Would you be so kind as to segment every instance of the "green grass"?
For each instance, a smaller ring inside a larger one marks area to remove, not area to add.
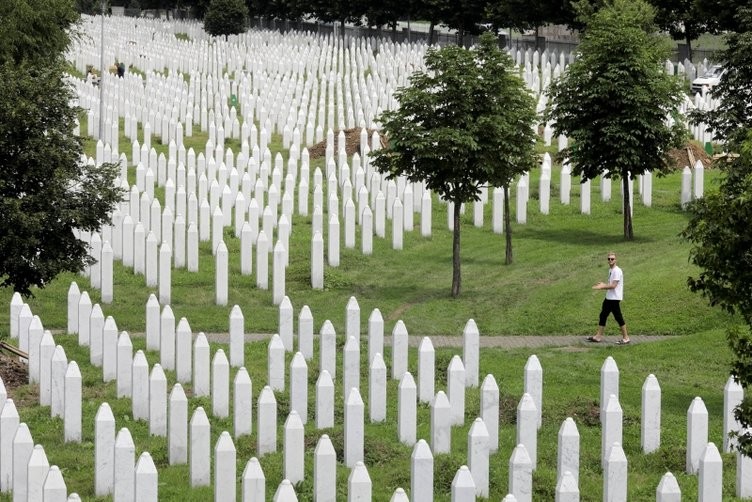
[[[503,238],[488,231],[490,215],[486,210],[486,229],[475,229],[471,222],[472,208],[468,206],[463,227],[463,293],[457,300],[448,296],[451,276],[450,234],[446,229],[446,208],[434,202],[432,238],[423,240],[416,232],[406,235],[404,251],[392,251],[388,240],[375,239],[373,257],[343,250],[340,268],[327,268],[325,291],[310,291],[307,261],[311,219],[295,219],[287,289],[297,314],[304,303],[312,307],[316,331],[327,318],[343,333],[345,305],[352,294],[360,301],[363,332],[372,307],[381,309],[389,333],[398,319],[404,320],[411,335],[460,334],[468,318],[475,319],[483,335],[548,334],[584,335],[592,333],[603,292],[593,292],[589,285],[604,278],[606,251],[616,250],[626,275],[625,315],[633,334],[683,335],[666,341],[617,349],[614,345],[536,350],[544,369],[544,425],[539,434],[539,466],[534,479],[537,500],[552,500],[555,486],[557,431],[564,417],[574,416],[581,435],[581,500],[601,499],[600,430],[594,417],[599,395],[599,369],[607,355],[614,355],[621,370],[621,403],[624,410],[624,444],[630,467],[630,501],[651,499],[662,474],[670,469],[677,477],[685,497],[692,497],[697,488],[696,478],[682,474],[685,456],[686,411],[694,395],[702,396],[710,413],[710,440],[722,444],[722,393],[731,356],[724,343],[723,328],[735,320],[707,306],[701,298],[688,292],[685,277],[697,271],[687,263],[688,246],[676,236],[687,223],[678,206],[679,174],[654,180],[654,208],[635,207],[636,241],[622,241],[618,185],[612,185],[612,202],[603,204],[594,185],[592,215],[580,215],[576,185],[570,206],[558,204],[558,188],[553,189],[550,216],[537,214],[537,173],[533,173],[527,226],[514,224],[515,264],[503,265]],[[147,424],[130,419],[130,401],[114,398],[114,384],[101,385],[101,371],[84,364],[89,355],[70,337],[58,337],[71,358],[80,363],[84,374],[84,441],[79,445],[61,445],[62,421],[49,418],[49,409],[33,406],[37,390],[28,386],[15,391],[23,422],[29,423],[35,442],[44,443],[52,464],[62,465],[69,489],[92,500],[93,418],[101,401],[112,405],[118,428],[128,426],[140,451],[150,451],[159,469],[161,500],[207,500],[212,489],[186,490],[187,466],[168,467],[166,440],[149,437]],[[201,272],[173,271],[173,308],[176,318],[187,317],[194,331],[226,331],[231,304],[242,306],[248,332],[276,332],[278,309],[271,305],[271,292],[256,290],[254,277],[240,277],[236,241],[227,235],[232,257],[230,302],[227,307],[213,306],[213,262],[207,246],[201,246]],[[508,461],[515,439],[514,412],[522,390],[522,370],[531,350],[482,350],[480,375],[495,374],[502,394],[500,452],[491,459],[491,489],[495,500],[506,494]],[[398,485],[409,491],[409,447],[396,443],[396,382],[389,382],[388,422],[366,425],[366,461],[374,486],[374,500],[387,500]],[[142,332],[148,291],[141,278],[116,265],[115,303],[104,307],[105,315],[114,315],[120,329]],[[661,450],[648,456],[639,452],[640,387],[649,373],[657,375],[663,391],[663,433]],[[447,500],[451,481],[458,467],[466,462],[467,432],[480,404],[477,389],[467,392],[466,426],[452,429],[452,453],[435,459],[436,500]],[[65,275],[37,293],[30,306],[48,328],[65,328],[66,292],[72,279],[98,299],[81,276]],[[343,444],[342,415],[333,429],[317,432],[313,426],[313,388],[311,392],[306,440],[307,479],[297,487],[300,500],[310,500],[313,449],[321,433],[330,434],[341,461]],[[251,344],[245,358],[254,384],[254,400],[266,380],[266,344]],[[263,457],[269,499],[282,478],[282,454]],[[256,435],[238,440],[238,475],[255,450]],[[445,369],[455,351],[440,348],[437,352],[437,391],[445,386]],[[724,493],[733,494],[734,458],[724,454]],[[418,438],[430,438],[430,410],[419,406]],[[222,430],[232,431],[231,420],[212,421],[213,442]],[[278,394],[280,424],[287,413],[288,394]],[[344,498],[348,470],[339,465],[339,495]],[[8,309],[0,310],[0,333],[7,334]],[[200,405],[210,411],[209,399],[190,399],[190,412]],[[316,359],[309,366],[309,381],[314,382],[319,370]],[[367,404],[367,369],[363,367],[361,384]],[[713,189],[715,172],[706,172],[707,189]],[[410,372],[417,372],[415,352],[410,353]],[[135,349],[144,348],[143,339],[135,338]],[[558,186],[558,169],[554,169],[553,186]],[[7,306],[11,291],[1,291]],[[157,361],[157,354],[149,353],[150,364]],[[337,407],[341,410],[342,398],[337,390]],[[606,333],[617,333],[611,322]],[[282,429],[278,434],[281,453]]]
[[[581,437],[580,500],[601,500],[600,431],[597,421],[600,367],[607,356],[613,354],[621,371],[621,404],[624,410],[624,446],[629,462],[629,500],[651,500],[661,476],[669,470],[676,475],[686,499],[697,491],[697,478],[682,474],[685,455],[687,409],[694,396],[702,396],[710,414],[710,440],[722,444],[722,392],[731,359],[722,330],[737,320],[707,306],[704,300],[688,291],[685,278],[698,272],[688,262],[688,245],[677,236],[688,220],[679,208],[680,172],[654,181],[653,208],[644,208],[635,196],[635,241],[623,241],[618,184],[612,184],[612,202],[602,204],[597,184],[592,185],[592,215],[579,215],[579,188],[575,185],[569,207],[558,204],[559,168],[553,168],[551,215],[537,214],[538,172],[532,173],[527,225],[513,224],[515,262],[504,266],[504,238],[490,232],[490,208],[485,208],[485,229],[472,227],[472,206],[468,206],[462,225],[462,295],[451,299],[451,235],[446,228],[446,206],[433,201],[433,236],[424,240],[418,230],[405,235],[404,251],[392,251],[389,239],[374,238],[374,255],[365,257],[357,250],[342,250],[340,267],[326,269],[324,291],[311,291],[309,266],[311,219],[296,217],[292,231],[290,265],[287,270],[287,290],[297,314],[307,304],[314,314],[316,332],[327,318],[343,333],[346,301],[354,295],[360,304],[362,330],[373,307],[382,310],[387,334],[401,318],[412,335],[460,335],[467,319],[474,318],[483,336],[592,334],[603,293],[591,291],[590,286],[606,277],[606,253],[614,249],[625,272],[624,312],[632,334],[682,335],[665,341],[622,348],[608,345],[522,350],[482,350],[480,375],[494,374],[501,390],[500,452],[491,458],[491,490],[494,501],[506,494],[508,461],[515,441],[515,409],[522,392],[522,372],[526,359],[535,351],[544,367],[544,424],[539,435],[539,458],[534,483],[536,501],[554,499],[557,431],[567,415],[575,418]],[[129,427],[138,453],[150,451],[160,472],[160,500],[208,500],[212,488],[187,489],[188,466],[168,467],[166,440],[149,436],[147,424],[131,419],[129,400],[115,398],[115,384],[101,384],[101,370],[88,366],[88,353],[76,345],[74,337],[57,336],[69,357],[80,364],[84,378],[83,443],[62,445],[62,420],[49,418],[48,408],[35,406],[37,389],[28,385],[12,392],[22,418],[29,426],[36,443],[44,444],[51,464],[61,465],[68,488],[93,501],[93,418],[101,402],[110,402],[119,427]],[[257,290],[254,277],[239,274],[238,243],[227,231],[225,236],[230,252],[230,298],[228,306],[214,306],[214,263],[207,243],[201,246],[200,273],[173,270],[172,308],[176,318],[187,317],[194,332],[227,331],[230,307],[237,303],[244,311],[247,332],[277,332],[278,310],[271,302],[271,291]],[[366,425],[366,461],[374,486],[374,500],[388,500],[397,485],[409,490],[410,447],[396,443],[396,382],[390,381],[387,422]],[[115,302],[102,310],[115,318],[121,331],[143,332],[145,304],[150,292],[142,278],[115,264]],[[657,453],[643,456],[639,451],[640,390],[646,375],[655,373],[663,390],[662,447]],[[467,431],[479,408],[478,390],[467,391],[465,426],[452,429],[452,454],[435,457],[435,500],[449,500],[449,486],[458,467],[466,462]],[[46,329],[65,329],[67,289],[73,279],[98,302],[99,296],[80,275],[64,274],[29,300],[32,311],[40,316]],[[306,480],[297,487],[299,500],[311,500],[313,449],[321,433],[330,434],[341,461],[343,444],[342,415],[338,412],[334,429],[315,431],[312,388],[309,394],[309,422],[306,428]],[[266,379],[266,344],[248,344],[245,359],[253,381],[255,400]],[[269,500],[282,478],[282,454],[278,453],[262,458]],[[256,434],[238,440],[238,480],[246,461],[255,453]],[[436,350],[437,390],[444,389],[446,368],[455,350]],[[724,454],[724,493],[729,497],[734,492],[734,456]],[[430,411],[423,404],[418,411],[418,438],[429,438]],[[212,444],[223,430],[232,431],[232,420],[212,420]],[[338,497],[345,499],[348,469],[338,466]],[[279,424],[287,416],[289,395],[277,393]],[[203,152],[206,134],[186,138],[186,146]],[[9,310],[0,308],[0,338],[7,338]],[[190,413],[199,405],[210,411],[209,399],[190,398]],[[361,390],[367,405],[367,369],[362,362]],[[314,382],[318,374],[318,359],[309,363],[309,381]],[[12,291],[0,289],[0,302],[8,305]],[[706,188],[713,189],[716,172],[707,171]],[[416,353],[410,353],[410,372],[417,373]],[[130,141],[120,135],[121,150],[130,153]],[[274,136],[271,150],[281,150],[280,137]],[[134,349],[144,349],[144,339],[134,338]],[[335,393],[338,411],[343,408],[340,389]],[[152,139],[157,152],[165,153],[167,147]],[[159,359],[156,353],[147,354],[151,365]],[[237,154],[238,142],[227,141]],[[606,333],[617,333],[612,321]],[[277,436],[282,450],[282,428]]]
[[[557,432],[564,418],[574,417],[581,437],[580,476],[581,501],[602,499],[598,414],[599,372],[605,358],[611,354],[619,365],[621,386],[620,400],[624,411],[624,448],[629,461],[629,500],[650,500],[662,475],[669,470],[678,478],[684,496],[691,499],[697,488],[697,478],[683,474],[686,438],[686,411],[693,397],[702,396],[710,414],[710,440],[720,446],[722,439],[722,389],[727,377],[728,353],[721,330],[716,329],[662,342],[618,348],[614,345],[541,349],[536,351],[544,371],[543,426],[538,436],[538,469],[534,475],[535,500],[553,500],[555,487]],[[101,371],[88,365],[88,351],[77,346],[76,336],[58,336],[56,341],[64,346],[70,360],[77,360],[83,372],[83,441],[79,444],[62,444],[62,420],[49,418],[49,408],[35,406],[37,392],[34,386],[21,387],[13,393],[22,418],[29,426],[35,441],[44,445],[51,465],[61,465],[69,492],[76,491],[86,499],[93,500],[93,419],[101,402],[108,401],[115,415],[117,428],[128,427],[136,444],[136,454],[149,450],[159,470],[160,500],[206,500],[212,493],[210,488],[187,489],[188,466],[168,466],[166,439],[149,436],[147,423],[131,419],[129,399],[115,399],[115,383],[101,384]],[[532,350],[482,350],[481,355],[481,378],[490,373],[494,375],[500,388],[500,450],[490,461],[492,500],[498,500],[506,493],[509,458],[515,442],[515,409],[523,390],[523,367]],[[374,488],[374,500],[387,500],[398,485],[409,491],[411,447],[397,443],[396,381],[389,381],[387,422],[366,425],[365,457]],[[452,454],[435,456],[435,500],[447,500],[452,479],[459,466],[466,463],[467,432],[479,409],[479,390],[467,389],[465,426],[452,428]],[[645,456],[640,452],[640,389],[647,375],[655,374],[662,387],[662,426],[661,449]],[[341,462],[343,458],[343,412],[337,411],[334,429],[315,430],[314,391],[310,389],[306,440],[306,480],[297,487],[299,500],[311,500],[313,451],[321,433],[329,434]],[[266,379],[266,344],[248,344],[245,358],[253,383],[254,401]],[[278,452],[261,458],[269,500],[282,478],[283,429],[278,430]],[[255,422],[253,435],[237,440],[238,480],[247,460],[255,454]],[[440,349],[436,353],[437,391],[444,388],[446,367],[455,351]],[[425,405],[418,406],[418,437],[430,441],[430,409]],[[734,456],[724,455],[724,493],[733,494]],[[190,414],[201,405],[211,417],[211,399],[191,397],[191,385],[186,385]],[[212,420],[212,446],[223,429],[232,432],[232,419]],[[277,393],[279,424],[283,423],[289,409],[288,392]],[[344,497],[348,470],[338,464],[339,494]],[[367,406],[367,371],[362,360],[361,391]],[[309,379],[312,383],[318,374],[317,355],[309,364]],[[416,353],[411,351],[409,370],[417,375]],[[342,410],[341,389],[336,389],[336,410]],[[134,349],[144,349],[144,339],[135,338]],[[157,353],[147,353],[150,365],[158,361]],[[169,381],[174,383],[174,373],[167,372]],[[0,500],[11,500],[6,494]]]
[[[686,278],[697,271],[688,263],[688,245],[677,236],[688,220],[678,207],[680,177],[678,173],[654,182],[654,208],[644,208],[638,201],[634,211],[635,241],[623,241],[618,185],[613,186],[613,201],[604,205],[594,187],[591,215],[579,215],[578,186],[568,207],[558,204],[558,191],[553,189],[550,215],[537,214],[537,189],[532,190],[526,226],[513,223],[514,264],[504,266],[504,237],[490,232],[490,208],[486,208],[484,229],[472,227],[472,207],[468,205],[462,228],[462,292],[459,298],[451,298],[451,234],[446,227],[446,206],[433,201],[433,237],[421,238],[418,230],[405,234],[404,251],[393,252],[390,239],[374,238],[373,256],[362,256],[359,241],[355,250],[342,249],[340,267],[326,269],[324,291],[310,290],[310,259],[311,218],[296,217],[292,229],[286,292],[297,312],[306,303],[311,308],[317,328],[328,318],[339,332],[343,329],[344,309],[349,297],[356,296],[365,320],[374,307],[380,309],[389,328],[401,318],[412,335],[459,334],[468,318],[475,319],[483,335],[550,334],[586,334],[592,330],[603,294],[589,289],[592,284],[604,279],[607,268],[605,256],[610,249],[616,251],[625,274],[624,314],[634,334],[686,334],[713,328],[728,320],[724,314],[708,307],[702,298],[688,292]],[[236,303],[244,310],[248,332],[275,332],[279,313],[271,301],[271,290],[257,290],[254,276],[240,276],[238,242],[227,229],[224,236],[230,252],[229,306],[214,306],[214,261],[207,242],[200,245],[200,272],[172,271],[172,308],[177,318],[187,317],[196,331],[226,331],[230,307]],[[134,275],[116,263],[115,302],[103,307],[106,315],[113,315],[120,325],[132,331],[144,331],[144,306],[151,290],[144,286],[143,277]],[[66,313],[65,296],[72,279],[99,301],[98,295],[81,275],[65,274],[29,299],[33,311],[43,311],[46,326],[64,327]],[[10,290],[0,291],[0,300],[10,300]],[[712,186],[713,172],[707,172],[707,185]],[[0,324],[9,314],[0,310]],[[558,186],[558,174],[554,174],[553,186]]]
[[[386,239],[375,238],[372,256],[361,255],[359,229],[355,249],[345,249],[342,240],[340,267],[325,269],[325,290],[316,292],[310,288],[310,246],[312,219],[295,216],[292,227],[290,260],[286,275],[286,292],[297,312],[305,304],[311,308],[317,329],[329,318],[339,333],[344,327],[344,309],[350,296],[357,297],[364,321],[374,308],[379,308],[389,328],[401,318],[412,335],[460,334],[468,318],[475,318],[482,335],[586,334],[592,330],[603,293],[590,290],[592,284],[604,279],[607,268],[605,256],[610,249],[616,251],[625,274],[625,300],[622,307],[633,334],[685,334],[713,328],[728,320],[724,314],[708,307],[702,298],[687,291],[686,278],[697,271],[687,261],[689,246],[678,237],[688,218],[679,208],[680,172],[654,179],[653,208],[645,208],[635,195],[634,222],[636,240],[623,241],[619,182],[612,183],[612,201],[602,204],[597,181],[593,182],[591,215],[580,215],[579,187],[575,181],[569,206],[559,204],[559,168],[554,166],[549,216],[538,212],[538,171],[532,173],[527,225],[515,224],[515,189],[511,189],[514,264],[504,265],[504,236],[490,232],[491,208],[486,204],[483,229],[472,226],[472,204],[466,208],[462,226],[462,295],[453,299],[450,294],[452,272],[451,235],[447,228],[447,207],[434,199],[431,238],[420,237],[420,217],[415,218],[416,230],[405,234],[403,251],[391,250],[391,225],[387,223]],[[257,290],[255,276],[240,275],[239,243],[229,227],[224,234],[230,254],[229,306],[214,306],[214,260],[208,243],[200,243],[200,271],[172,270],[172,307],[177,319],[187,317],[195,331],[215,332],[227,330],[229,310],[235,303],[244,310],[247,332],[276,332],[279,310],[271,302],[271,290]],[[145,287],[143,276],[135,276],[116,262],[115,302],[102,308],[122,326],[132,331],[144,330],[144,306],[151,290]],[[85,278],[73,274],[63,274],[28,301],[33,311],[43,311],[45,326],[65,327],[67,289],[73,279],[98,302],[98,292],[90,288]],[[186,148],[203,151],[207,136],[194,124],[194,137],[184,139]],[[281,137],[273,134],[271,144],[273,154],[282,150]],[[712,191],[717,172],[706,171],[706,188]],[[121,133],[119,145],[130,156],[131,142]],[[155,137],[151,141],[158,153],[168,153]],[[11,290],[0,290],[0,301],[10,301]],[[225,143],[238,153],[241,145],[230,138]],[[0,325],[6,324],[8,312],[0,309]],[[86,116],[81,116],[81,132],[87,129]],[[86,142],[87,153],[93,156],[93,142]],[[129,168],[130,182],[135,183],[135,168]],[[320,159],[312,163],[311,172],[322,163]]]

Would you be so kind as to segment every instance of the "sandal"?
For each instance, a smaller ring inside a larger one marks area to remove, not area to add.
[[[602,339],[598,339],[593,336],[588,336],[585,340],[585,341],[594,343],[598,343],[602,342]]]
[[[617,345],[629,345],[631,341],[630,339],[625,339],[627,340],[622,339],[616,342]]]

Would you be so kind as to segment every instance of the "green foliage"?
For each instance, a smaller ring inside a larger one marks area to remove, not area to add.
[[[720,82],[713,90],[713,97],[720,100],[719,106],[714,110],[705,112],[699,111],[692,116],[696,122],[704,122],[720,137],[725,139],[732,149],[746,138],[747,130],[752,128],[752,75],[752,8],[743,8],[738,15],[740,27],[740,32],[729,33],[726,38],[727,48],[721,52],[721,60],[729,70],[725,73]]]
[[[749,7],[749,0],[694,0],[695,3],[699,4],[699,9],[710,20],[714,23],[720,31],[742,31],[743,21],[739,15],[742,10]]]
[[[109,212],[122,194],[112,183],[118,172],[114,165],[95,167],[81,164],[82,145],[79,138],[72,134],[77,111],[68,106],[73,97],[72,87],[64,80],[65,65],[61,54],[70,41],[67,28],[78,16],[70,2],[54,1],[45,3],[3,0],[0,35],[0,79],[3,83],[3,91],[0,95],[0,217],[0,278],[3,286],[11,286],[24,295],[30,295],[32,286],[43,287],[63,271],[79,272],[89,260],[87,245],[74,236],[74,229],[93,231],[109,220]]]
[[[752,218],[752,135],[741,156],[727,167],[717,193],[710,193],[690,205],[692,217],[682,235],[693,244],[690,254],[690,260],[703,270],[696,278],[690,278],[688,283],[692,291],[701,292],[713,305],[717,305],[729,312],[739,312],[748,324],[752,324],[752,234],[749,224]]]
[[[70,28],[78,21],[80,16],[69,0],[0,0],[0,64],[9,61],[19,64],[23,61],[33,60],[38,61],[58,58],[69,45],[71,38]]]
[[[648,171],[663,173],[670,168],[668,153],[671,148],[679,145],[685,134],[682,123],[677,119],[673,128],[666,124],[667,115],[675,115],[682,96],[681,84],[677,78],[669,76],[661,68],[669,53],[667,42],[656,34],[653,22],[653,9],[643,1],[614,0],[587,19],[587,28],[579,50],[579,57],[549,90],[553,103],[547,113],[547,118],[554,121],[555,134],[566,134],[571,144],[561,154],[571,162],[573,174],[581,176],[583,181],[601,175],[621,179],[626,190],[628,179]],[[624,197],[624,238],[633,239],[633,231],[629,197]]]
[[[742,401],[734,411],[735,416],[741,427],[741,432],[732,432],[737,439],[738,449],[752,458],[752,432],[748,432],[752,426],[752,398],[748,391],[752,385],[752,331],[749,326],[745,329],[736,325],[727,331],[727,337],[731,350],[737,357],[732,366],[732,374],[740,385],[747,391]]]
[[[204,28],[207,33],[216,36],[238,34],[245,32],[247,28],[248,8],[243,0],[211,0],[204,18]]]
[[[76,112],[67,105],[72,95],[70,87],[63,80],[61,67],[57,65],[36,68],[25,64],[16,67],[9,62],[0,66],[0,80],[4,82],[4,89],[0,96],[0,163],[3,167],[0,177],[0,269],[3,286],[11,286],[27,296],[32,285],[43,287],[62,271],[79,271],[88,261],[88,246],[74,236],[73,229],[98,230],[102,224],[109,221],[109,211],[120,198],[120,188],[114,188],[113,180],[119,171],[113,164],[97,168],[80,163],[81,147],[80,140],[71,133]]]
[[[656,10],[656,22],[661,29],[669,33],[673,40],[686,42],[689,52],[689,59],[692,60],[692,42],[705,33],[717,33],[717,22],[710,13],[706,12],[700,0],[649,0]]]
[[[506,0],[497,2],[489,2],[487,7],[489,18],[493,21],[495,26],[502,27],[510,27],[520,31],[537,28],[544,25],[548,22],[559,21],[556,17],[560,17],[568,5],[559,1],[545,0]]]
[[[373,153],[373,164],[392,178],[404,176],[411,181],[421,181],[432,191],[455,205],[453,256],[454,268],[452,294],[457,297],[460,289],[459,260],[460,204],[478,200],[482,185],[507,186],[516,175],[535,167],[534,136],[531,126],[535,119],[534,101],[513,69],[512,59],[498,48],[492,35],[486,34],[478,45],[469,50],[454,46],[429,51],[426,56],[426,71],[416,73],[410,77],[410,85],[396,90],[395,95],[400,104],[399,109],[385,112],[380,119],[388,140],[388,147]]]
[[[700,275],[687,279],[691,291],[699,292],[708,299],[711,305],[716,305],[731,313],[739,313],[748,325],[746,330],[735,328],[728,330],[728,340],[736,359],[732,367],[732,374],[747,391],[752,383],[752,308],[752,230],[749,224],[752,219],[752,132],[748,132],[747,141],[742,146],[740,156],[727,168],[717,193],[709,194],[691,204],[692,218],[682,235],[693,244],[689,259],[700,268]],[[743,427],[752,427],[752,396],[747,392],[743,404],[734,412]],[[740,446],[748,455],[752,455],[752,433],[747,432],[740,436]]]

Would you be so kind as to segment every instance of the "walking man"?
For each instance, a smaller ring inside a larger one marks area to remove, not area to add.
[[[616,265],[616,254],[610,251],[607,256],[609,267],[609,273],[607,282],[600,282],[592,286],[593,289],[602,290],[606,289],[606,295],[602,304],[597,331],[595,335],[587,337],[586,341],[599,343],[603,340],[604,331],[607,319],[609,314],[613,314],[614,318],[619,326],[622,337],[617,343],[617,345],[626,345],[630,343],[630,339],[628,334],[627,329],[620,307],[620,302],[623,298],[623,285],[624,281],[622,269]]]

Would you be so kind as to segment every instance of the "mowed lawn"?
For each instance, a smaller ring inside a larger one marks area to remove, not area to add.
[[[654,181],[653,208],[643,207],[635,190],[635,241],[623,241],[619,184],[613,183],[611,202],[602,203],[597,182],[593,183],[591,215],[580,215],[579,185],[574,184],[570,205],[559,204],[559,168],[553,168],[551,214],[542,216],[538,210],[538,172],[532,172],[527,225],[515,224],[515,197],[512,189],[514,264],[504,265],[504,237],[490,231],[491,209],[487,204],[483,229],[472,225],[472,205],[467,206],[462,227],[462,294],[451,299],[451,234],[447,229],[447,207],[434,199],[431,238],[421,238],[416,214],[416,230],[405,235],[404,250],[391,250],[391,225],[387,224],[387,240],[375,238],[372,256],[361,255],[359,233],[356,249],[342,249],[340,267],[326,267],[324,291],[310,289],[311,218],[294,218],[286,290],[297,316],[304,304],[311,308],[316,332],[327,318],[335,325],[342,348],[345,310],[349,297],[355,296],[360,304],[362,333],[366,333],[367,319],[373,308],[381,309],[387,335],[401,319],[411,335],[460,335],[468,319],[474,319],[484,336],[545,335],[592,335],[603,294],[589,286],[607,277],[606,253],[614,250],[625,273],[624,313],[632,335],[678,335],[665,341],[624,347],[578,343],[564,348],[500,350],[481,350],[481,378],[493,373],[501,389],[500,452],[491,458],[491,499],[500,500],[506,493],[509,457],[515,442],[515,410],[523,391],[522,369],[529,355],[536,353],[544,369],[543,427],[538,437],[539,467],[534,476],[535,500],[554,499],[557,433],[564,418],[573,416],[581,434],[580,500],[602,499],[598,411],[600,367],[607,356],[613,355],[621,371],[621,404],[624,410],[624,446],[629,462],[630,500],[650,500],[663,473],[670,470],[677,476],[685,498],[695,497],[697,478],[684,474],[687,408],[694,396],[702,396],[710,414],[710,440],[722,445],[722,393],[731,358],[724,339],[724,328],[738,320],[709,307],[703,298],[688,291],[685,279],[698,271],[688,263],[689,246],[678,237],[688,219],[679,206],[680,172]],[[131,419],[129,400],[115,398],[115,384],[101,384],[101,370],[88,365],[88,352],[76,346],[74,337],[57,336],[71,359],[80,363],[84,377],[84,442],[76,445],[62,444],[62,420],[49,418],[49,409],[36,406],[36,389],[30,385],[13,391],[23,421],[28,423],[35,441],[45,445],[51,464],[61,465],[69,489],[93,501],[93,418],[101,402],[111,403],[118,427],[128,427],[135,438],[137,454],[149,450],[160,472],[160,500],[209,500],[212,488],[188,489],[188,467],[167,465],[167,440],[149,436],[147,424]],[[230,253],[230,298],[227,306],[214,306],[214,264],[208,243],[201,243],[200,273],[172,270],[172,309],[177,320],[186,316],[194,332],[227,332],[230,308],[236,303],[244,311],[246,332],[276,333],[279,313],[271,301],[271,291],[257,290],[255,276],[240,276],[238,243],[229,227],[224,234]],[[397,382],[389,381],[387,423],[366,425],[366,461],[374,486],[374,500],[388,500],[397,485],[409,490],[411,448],[396,442]],[[152,290],[144,286],[144,279],[115,264],[115,302],[102,306],[105,314],[114,316],[120,330],[143,332],[145,304]],[[98,303],[99,297],[82,275],[64,274],[27,301],[47,329],[60,330],[66,327],[67,290],[73,280]],[[448,501],[451,480],[460,465],[467,463],[467,432],[479,409],[478,390],[467,390],[465,426],[452,428],[452,453],[435,458],[435,499]],[[651,455],[640,454],[640,390],[646,376],[655,373],[663,390],[662,449]],[[314,430],[313,386],[309,393],[309,422],[306,428],[306,480],[297,487],[299,500],[312,500],[312,452],[321,433],[329,434],[342,461],[343,434],[342,391],[336,390],[336,427],[323,431]],[[262,458],[269,500],[282,478],[282,423],[289,409],[289,394],[278,393],[279,453]],[[266,343],[254,343],[247,346],[246,363],[254,383],[254,401],[266,380]],[[247,460],[255,454],[256,437],[255,433],[237,441],[238,479]],[[456,349],[437,349],[436,390],[445,389],[447,366]],[[0,338],[8,338],[10,289],[0,290]],[[422,404],[418,412],[418,437],[430,440],[430,409]],[[734,457],[724,455],[724,495],[734,492]],[[212,444],[223,430],[233,431],[232,420],[212,420]],[[349,469],[338,465],[338,495],[344,500]],[[368,371],[362,356],[361,389],[367,407]],[[189,414],[199,405],[210,411],[211,399],[191,398]],[[313,385],[319,369],[317,355],[309,364],[309,380]],[[707,190],[712,190],[718,174],[709,170],[705,175]],[[411,351],[409,371],[418,373],[415,350]],[[133,337],[134,349],[144,349],[143,338]],[[147,353],[150,364],[158,362],[158,354]],[[611,319],[606,334],[618,333]],[[173,372],[167,372],[170,386],[175,380]],[[384,358],[390,363],[389,347]]]
[[[482,335],[583,335],[593,331],[603,292],[591,290],[591,285],[607,278],[606,252],[615,251],[625,275],[624,314],[632,333],[653,335],[686,334],[720,326],[728,318],[686,288],[687,276],[697,272],[688,261],[689,246],[678,236],[688,220],[679,207],[680,172],[654,181],[653,208],[644,207],[635,195],[634,221],[635,241],[625,242],[622,236],[622,220],[619,184],[613,182],[611,202],[601,203],[597,180],[593,184],[591,215],[579,214],[579,185],[574,183],[570,205],[559,204],[559,174],[554,168],[550,215],[541,215],[538,209],[537,173],[532,174],[527,224],[515,223],[515,198],[511,201],[514,264],[504,265],[504,235],[491,232],[491,204],[486,205],[483,229],[472,226],[472,204],[466,208],[461,231],[462,292],[458,299],[450,296],[452,270],[451,233],[447,228],[447,206],[434,199],[431,238],[421,238],[417,213],[415,230],[405,234],[403,251],[391,249],[391,223],[387,223],[386,240],[375,237],[373,254],[365,257],[360,251],[360,229],[355,249],[345,249],[343,236],[339,267],[325,267],[325,290],[310,289],[311,217],[295,216],[292,227],[289,265],[286,272],[286,290],[296,314],[307,304],[312,312],[317,330],[328,318],[341,333],[347,301],[353,295],[360,305],[363,324],[374,308],[379,308],[389,331],[397,320],[403,320],[411,335],[460,335],[467,319],[475,319]],[[240,275],[239,242],[231,226],[224,231],[230,255],[229,305],[215,306],[214,261],[208,241],[200,245],[200,273],[175,268],[172,273],[172,309],[176,318],[186,317],[194,331],[223,332],[227,330],[230,307],[239,305],[244,313],[247,332],[274,333],[278,326],[278,308],[272,304],[271,290],[258,290],[255,275]],[[105,314],[114,316],[119,328],[138,333],[144,330],[144,308],[150,293],[157,293],[156,288],[147,288],[143,279],[115,263],[114,303],[102,306]],[[65,327],[67,289],[73,280],[98,303],[98,294],[81,275],[64,274],[28,300],[33,311],[41,314],[45,328]],[[706,172],[706,189],[713,189],[714,171]],[[8,309],[0,310],[0,326],[7,325]],[[0,301],[9,302],[11,290],[0,290]]]

